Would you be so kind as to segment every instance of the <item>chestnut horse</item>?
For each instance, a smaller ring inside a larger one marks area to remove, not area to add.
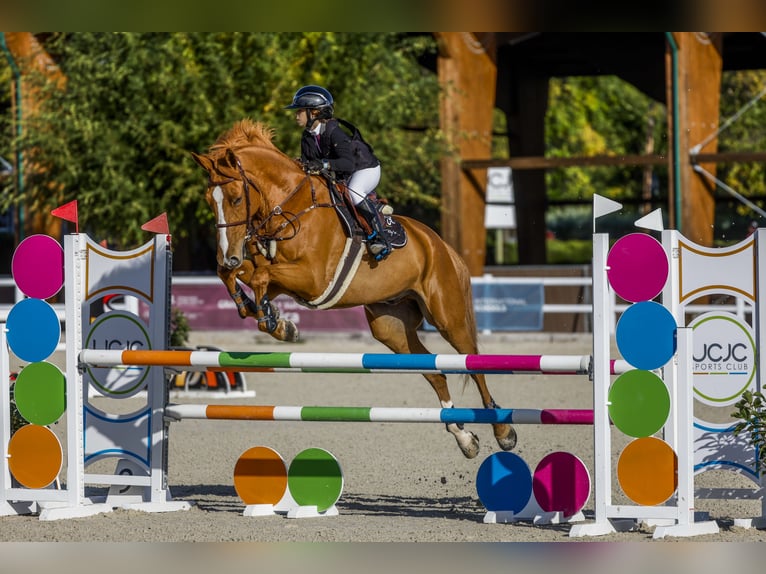
[[[212,145],[207,154],[191,154],[208,175],[206,199],[215,216],[217,235],[217,273],[237,304],[240,317],[254,316],[260,330],[282,341],[297,341],[298,331],[293,323],[280,317],[271,301],[282,293],[311,308],[337,278],[336,270],[349,245],[324,177],[305,173],[300,164],[280,151],[272,142],[273,129],[247,119],[237,122]],[[340,295],[323,308],[345,308],[363,305],[372,335],[395,353],[429,353],[419,338],[417,329],[426,318],[459,354],[478,354],[478,348],[469,271],[457,253],[430,228],[411,218],[396,216],[408,236],[406,245],[379,262],[362,249],[356,268],[349,273]],[[479,452],[478,436],[457,424],[446,424],[466,458],[474,458]],[[436,392],[443,409],[453,407],[445,374],[423,374]],[[510,424],[494,424],[492,430],[501,449],[511,450],[516,445],[516,432]],[[482,374],[472,374],[485,408],[497,408]],[[255,301],[249,299],[238,283],[251,287]]]

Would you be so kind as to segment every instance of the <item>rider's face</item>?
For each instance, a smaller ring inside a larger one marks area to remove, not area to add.
[[[309,115],[311,110],[305,109],[297,109],[295,115],[296,122],[300,127],[305,128],[308,122]]]

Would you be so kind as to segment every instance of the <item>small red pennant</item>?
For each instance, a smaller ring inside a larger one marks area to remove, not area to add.
[[[162,214],[147,222],[141,226],[141,229],[145,231],[161,234],[169,234],[169,227],[166,213],[162,213]]]
[[[76,233],[79,233],[79,229],[77,205],[77,200],[73,200],[52,210],[50,215],[75,223],[75,229]]]

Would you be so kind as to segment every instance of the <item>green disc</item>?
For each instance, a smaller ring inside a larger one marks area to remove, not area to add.
[[[62,416],[66,408],[66,392],[65,377],[58,367],[48,362],[36,362],[28,365],[19,372],[14,387],[14,399],[18,411],[24,419],[31,423],[44,426],[54,423]]]
[[[618,429],[627,435],[638,438],[650,436],[662,428],[668,417],[670,410],[670,397],[664,382],[656,375],[649,371],[637,369],[628,371],[617,378],[610,389],[608,398],[609,402],[608,410],[612,421]]]
[[[309,448],[296,455],[288,468],[288,488],[295,502],[302,506],[316,506],[318,511],[322,512],[333,506],[339,498],[343,487],[343,476],[339,463],[332,454],[325,450],[317,448]]]

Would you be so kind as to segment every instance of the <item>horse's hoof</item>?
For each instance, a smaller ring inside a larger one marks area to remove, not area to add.
[[[285,320],[284,323],[284,341],[291,342],[298,342],[299,338],[299,331],[297,327],[293,322]]]
[[[510,451],[516,446],[517,442],[517,434],[514,428],[510,425],[508,425],[508,433],[503,437],[496,437],[497,442],[500,447],[503,451]]]
[[[469,459],[475,458],[479,453],[480,448],[478,436],[474,433],[469,431],[466,431],[467,438],[464,434],[462,438],[456,435],[456,439],[461,450],[465,457]]]

